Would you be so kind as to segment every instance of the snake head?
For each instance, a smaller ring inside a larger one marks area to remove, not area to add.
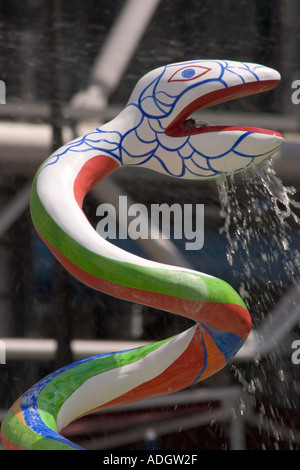
[[[153,70],[139,80],[128,102],[128,108],[133,107],[139,116],[133,134],[129,132],[124,141],[128,145],[123,155],[124,165],[141,165],[164,174],[187,179],[215,179],[222,176],[241,171],[253,165],[257,165],[273,155],[283,144],[284,138],[279,132],[255,127],[214,125],[203,121],[198,121],[191,117],[194,113],[227,101],[271,90],[280,82],[280,75],[276,70],[257,64],[220,60],[196,60],[172,64]]]

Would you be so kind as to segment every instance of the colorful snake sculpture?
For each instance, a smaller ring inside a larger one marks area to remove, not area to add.
[[[60,434],[67,424],[88,413],[164,394],[172,393],[203,380],[222,369],[241,347],[248,336],[251,326],[250,316],[243,301],[231,286],[221,279],[189,269],[166,265],[133,255],[113,245],[96,232],[82,210],[83,199],[89,190],[102,179],[121,167],[137,166],[150,169],[165,175],[190,180],[209,180],[241,171],[270,157],[283,144],[283,136],[277,132],[258,128],[212,125],[202,121],[198,122],[191,116],[195,111],[237,98],[270,90],[278,84],[280,77],[278,72],[262,65],[222,60],[194,60],[160,67],[147,74],[139,80],[131,95],[127,105],[114,119],[96,130],[65,145],[49,157],[39,168],[32,187],[31,212],[33,223],[39,235],[66,270],[89,287],[115,297],[146,305],[194,320],[194,324],[186,331],[165,340],[130,350],[94,356],[68,365],[44,378],[25,393],[15,402],[5,417],[2,426],[2,437],[6,449],[82,449]]]

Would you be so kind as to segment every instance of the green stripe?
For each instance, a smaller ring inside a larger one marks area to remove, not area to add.
[[[96,359],[79,361],[75,367],[68,369],[52,379],[39,394],[38,403],[38,407],[41,418],[47,427],[57,432],[56,421],[57,415],[61,407],[65,402],[85,381],[94,376],[119,367],[136,362],[155,350],[172,339],[172,336],[170,338],[132,350],[115,353],[107,356],[102,356]],[[30,430],[25,424],[20,421],[11,408],[6,415],[2,424],[1,430],[5,436],[9,441],[23,449],[28,449],[32,450],[36,449],[65,450],[73,448],[64,443],[52,439],[46,438]]]
[[[212,302],[233,303],[246,308],[244,302],[231,286],[222,280],[183,270],[172,270],[152,268],[114,260],[105,257],[92,252],[79,244],[66,233],[61,228],[49,215],[42,204],[37,194],[35,178],[32,190],[31,205],[31,215],[33,222],[37,229],[46,240],[73,263],[91,275],[123,286],[166,295],[188,300]]]
[[[38,398],[38,408],[40,411],[40,415],[45,424],[52,429],[56,430],[56,420],[59,410],[69,397],[85,382],[92,377],[103,373],[138,361],[171,340],[173,337],[131,350],[114,353],[85,361],[81,361],[74,367],[72,367],[54,377],[41,391]]]
[[[24,450],[36,450],[34,449],[42,450],[46,449],[53,450],[68,450],[73,449],[66,444],[47,438],[45,438],[35,433],[28,428],[25,424],[21,422],[10,408],[3,421],[2,425],[1,430],[3,434],[10,442]]]

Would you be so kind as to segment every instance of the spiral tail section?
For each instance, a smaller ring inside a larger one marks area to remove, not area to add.
[[[170,392],[182,388],[185,384],[185,377],[176,377],[179,362],[183,360],[194,362],[193,356],[200,340],[199,333],[196,326],[186,332],[173,338],[131,350],[95,356],[72,364],[63,368],[43,379],[22,396],[13,406],[3,422],[2,432],[5,437],[5,444],[7,449],[25,449],[54,450],[81,449],[76,445],[64,438],[59,433],[68,423],[92,410],[97,410],[130,402],[137,399],[141,399],[164,392],[163,383],[167,381]]]
[[[96,356],[74,363],[59,370],[43,379],[22,396],[13,406],[3,421],[2,431],[6,449],[49,450],[82,450],[82,448],[65,438],[59,433],[67,424],[87,413],[144,399],[153,396],[175,392],[195,383],[222,368],[228,358],[228,343],[233,338],[218,338],[220,350],[210,333],[202,325],[197,324],[187,331],[169,339],[135,349]],[[242,340],[235,338],[237,348]]]

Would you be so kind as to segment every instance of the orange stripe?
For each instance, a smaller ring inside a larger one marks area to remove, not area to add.
[[[205,344],[207,355],[207,365],[205,369],[199,380],[203,380],[219,371],[226,365],[226,361],[224,356],[218,348],[208,332],[203,329],[203,340]]]
[[[73,190],[75,199],[80,208],[82,207],[82,203],[85,196],[91,188],[115,170],[120,167],[119,163],[114,160],[110,157],[106,155],[99,155],[94,157],[89,160],[83,165],[76,178],[74,182]]]
[[[198,326],[193,337],[185,351],[162,373],[153,379],[146,382],[117,398],[91,411],[93,412],[112,407],[126,404],[145,399],[154,396],[167,394],[176,392],[189,386],[194,383],[203,368],[204,362],[204,350],[202,338],[202,328]],[[216,356],[213,359],[213,363],[217,370],[213,370],[213,367],[209,366],[208,370],[203,373],[199,381],[219,370],[225,365],[225,360],[223,354],[216,348],[215,352]],[[212,361],[212,348],[209,352],[209,361]]]
[[[16,400],[12,406],[11,410],[15,415],[17,419],[21,422],[27,427],[28,427],[23,416],[20,406],[20,401],[21,403],[22,396]],[[0,431],[0,436],[3,442],[4,448],[7,450],[23,450],[22,448],[16,445],[6,438],[4,434]]]
[[[249,313],[246,309],[239,305],[230,303],[214,302],[205,302],[176,298],[163,294],[123,286],[97,277],[83,270],[72,262],[55,248],[39,233],[40,237],[63,266],[76,278],[88,286],[99,291],[118,298],[145,305],[186,317],[198,322],[202,322],[219,330],[233,333],[245,340],[250,332],[251,325],[251,321]]]
[[[24,418],[23,414],[21,410],[20,404],[22,399],[22,396],[16,400],[12,406],[12,411],[21,423],[22,422],[26,427],[27,425]]]
[[[3,445],[6,451],[7,450],[23,450],[22,448],[14,444],[6,438],[2,432],[0,430],[0,437],[2,441]]]

